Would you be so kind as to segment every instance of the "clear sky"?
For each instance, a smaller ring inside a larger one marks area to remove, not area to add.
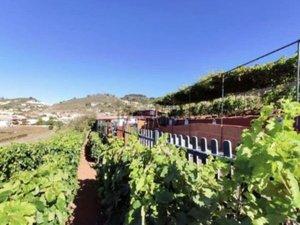
[[[265,52],[300,38],[300,0],[152,0],[2,0],[0,4],[0,97],[32,96],[50,103],[90,94],[106,92],[121,96],[128,93],[141,93],[150,96],[160,96],[176,89],[185,84],[193,83],[203,74],[218,70],[225,70]]]

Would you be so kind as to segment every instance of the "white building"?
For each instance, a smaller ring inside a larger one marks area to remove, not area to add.
[[[11,116],[1,115],[0,116],[0,128],[5,128],[11,126],[11,122],[12,120]]]
[[[10,121],[4,120],[0,120],[0,128],[5,128],[10,126],[11,125]]]
[[[27,124],[30,125],[35,125],[38,121],[38,119],[34,118],[29,118],[31,119],[27,119]]]

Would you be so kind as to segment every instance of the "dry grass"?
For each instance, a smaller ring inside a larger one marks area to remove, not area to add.
[[[49,138],[54,132],[54,131],[49,130],[48,127],[42,126],[12,126],[14,127],[5,128],[1,128],[0,131],[0,145],[4,145],[9,144],[13,142],[22,142],[20,143],[29,142],[33,142]]]

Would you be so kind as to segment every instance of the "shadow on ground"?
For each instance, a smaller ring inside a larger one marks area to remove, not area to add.
[[[84,180],[80,181],[80,189],[79,189],[76,197],[74,202],[77,207],[76,208],[73,213],[74,217],[73,220],[72,225],[100,225],[104,224],[102,219],[100,217],[100,203],[98,199],[97,186],[97,182],[96,180],[86,179],[88,180]]]
[[[90,163],[94,163],[95,161],[96,160],[92,158],[91,155],[92,155],[91,152],[91,147],[89,143],[85,146],[84,153],[85,160],[89,162]]]

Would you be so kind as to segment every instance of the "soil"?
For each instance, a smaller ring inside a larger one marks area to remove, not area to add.
[[[81,152],[81,157],[77,175],[80,186],[80,188],[75,199],[74,204],[75,209],[74,210],[73,217],[70,223],[72,225],[100,225],[104,224],[102,219],[100,215],[101,211],[100,210],[100,202],[98,196],[96,176],[96,172],[93,167],[93,163],[88,160],[85,153],[87,149],[84,147]]]
[[[49,128],[45,126],[40,126],[36,125],[32,126],[26,125],[17,125],[19,126],[14,126],[6,128],[0,128],[0,146],[7,145],[8,145],[14,142],[17,143],[27,143],[36,142],[47,139],[52,136],[55,132],[55,131],[47,129]]]

